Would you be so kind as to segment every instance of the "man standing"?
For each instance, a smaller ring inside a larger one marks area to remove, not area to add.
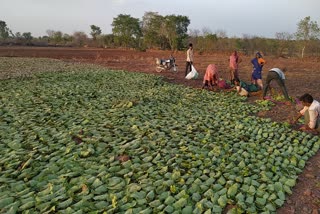
[[[191,71],[191,67],[193,63],[193,46],[191,42],[187,51],[186,67],[185,76],[187,76],[187,74]]]
[[[320,104],[318,101],[314,100],[312,96],[309,94],[303,94],[299,99],[304,107],[299,113],[298,117],[292,122],[295,123],[296,123],[300,117],[304,116],[305,124],[305,125],[300,128],[300,130],[309,131],[313,131],[319,133],[320,131]]]
[[[241,61],[241,60],[238,55],[236,50],[230,55],[229,60],[230,77],[230,81],[233,83],[236,79],[240,79],[239,76],[238,70],[238,66]]]
[[[277,82],[281,89],[284,96],[286,100],[290,100],[290,98],[289,98],[285,84],[285,77],[284,73],[286,70],[286,68],[283,68],[282,70],[278,68],[271,68],[273,69],[269,70],[266,80],[266,84],[263,91],[263,98],[265,97],[270,86],[271,81],[274,80]]]

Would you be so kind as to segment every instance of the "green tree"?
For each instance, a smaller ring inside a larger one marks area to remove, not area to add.
[[[319,26],[318,25],[316,21],[312,21],[310,17],[311,16],[308,16],[301,20],[300,20],[297,26],[296,38],[301,41],[302,46],[301,55],[302,59],[304,57],[305,51],[306,46],[308,45],[310,40],[314,40],[319,38],[320,32]]]
[[[102,38],[103,42],[103,46],[106,48],[110,47],[114,47],[114,35],[112,34],[105,34],[107,35],[103,35]]]
[[[6,22],[5,21],[1,21],[0,19],[0,39],[6,39],[10,37],[11,35],[13,36],[12,32],[7,26]]]
[[[22,35],[23,38],[26,43],[27,44],[31,44],[31,42],[33,38],[31,32],[24,32]]]
[[[97,36],[101,35],[102,31],[101,31],[100,27],[99,27],[95,25],[90,25],[91,31],[90,35],[92,36],[93,40],[96,40],[97,38]]]
[[[285,53],[285,51],[288,55],[290,46],[290,41],[291,41],[293,37],[292,34],[291,34],[287,32],[278,32],[275,34],[276,40],[275,48],[277,49],[277,56],[283,56]]]
[[[141,23],[143,35],[144,42],[148,48],[156,46],[160,46],[161,49],[165,49],[169,48],[172,50],[180,49],[185,47],[185,42],[188,37],[187,33],[190,22],[189,18],[185,16],[178,15],[174,15],[162,16],[155,12],[146,12],[143,17]]]
[[[140,38],[142,35],[140,24],[138,18],[134,18],[129,15],[123,14],[121,14],[117,16],[117,17],[113,19],[112,26],[113,26],[112,31],[114,36],[114,40],[118,45],[126,47],[132,47],[137,48],[140,40]]]
[[[159,34],[159,31],[164,20],[164,17],[160,15],[156,12],[146,12],[142,18],[141,26],[143,35],[143,41],[147,48],[159,47],[161,44],[165,43],[165,38]]]
[[[169,15],[164,17],[164,23],[162,23],[161,32],[161,34],[165,36],[168,40],[171,50],[181,49],[182,48],[186,46],[184,44],[186,39],[188,37],[187,33],[190,22],[189,18],[185,16],[178,15]]]
[[[62,42],[63,42],[63,33],[60,31],[48,30],[46,31],[49,37],[49,40],[51,43],[58,44]]]
[[[79,31],[75,32],[73,34],[73,40],[76,45],[80,47],[82,47],[86,45],[87,45],[87,43],[88,37],[86,33]]]

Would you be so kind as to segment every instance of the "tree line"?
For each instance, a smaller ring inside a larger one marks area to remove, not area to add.
[[[195,49],[201,53],[208,52],[229,52],[236,49],[246,54],[251,54],[257,50],[262,50],[266,55],[287,56],[320,56],[320,29],[318,23],[313,21],[309,15],[297,23],[297,31],[293,34],[285,32],[277,32],[274,38],[267,38],[245,34],[241,38],[237,37],[228,37],[226,31],[220,30],[213,33],[210,29],[206,28],[193,30],[188,28],[191,20],[186,16],[178,15],[169,15],[163,16],[156,12],[146,12],[141,19],[135,18],[130,15],[120,13],[117,17],[113,18],[111,34],[103,34],[101,28],[95,25],[90,25],[90,38],[86,33],[79,31],[70,35],[60,31],[46,30],[47,35],[38,37],[33,37],[30,31],[22,33],[18,32],[14,33],[10,30],[5,21],[0,21],[0,45],[21,45],[44,46],[90,47],[119,48],[136,49],[142,51],[149,49],[173,50],[186,50],[188,43],[193,42]]]

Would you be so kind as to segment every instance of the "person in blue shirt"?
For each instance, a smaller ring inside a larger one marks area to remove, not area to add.
[[[266,62],[263,58],[260,52],[257,52],[255,58],[252,59],[251,62],[253,66],[252,79],[252,83],[259,86],[260,89],[263,89],[262,74],[262,69],[263,67]]]

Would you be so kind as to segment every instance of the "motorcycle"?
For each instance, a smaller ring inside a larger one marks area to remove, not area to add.
[[[177,72],[177,66],[175,62],[175,59],[171,54],[169,59],[162,59],[156,58],[156,70],[157,72],[168,71]]]

